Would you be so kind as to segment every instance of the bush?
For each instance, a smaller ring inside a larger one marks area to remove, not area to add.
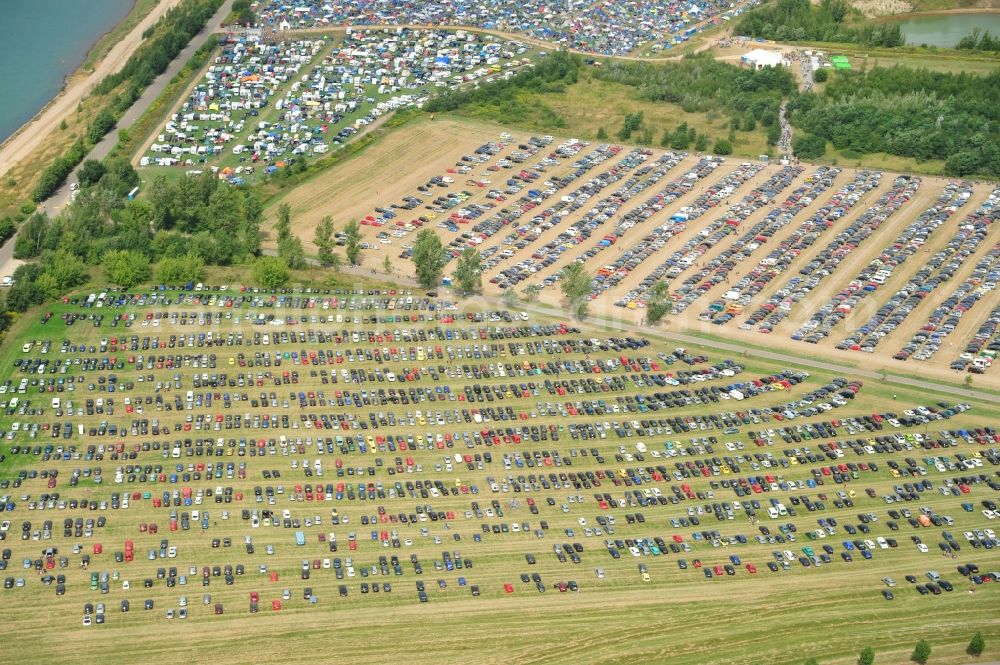
[[[824,156],[826,148],[826,140],[819,136],[812,134],[804,134],[795,137],[792,143],[793,150],[796,156],[802,159],[817,159]]]
[[[180,285],[190,282],[198,282],[204,280],[205,270],[205,261],[193,251],[183,256],[163,258],[157,269],[157,280],[161,283],[171,285]]]
[[[981,632],[977,632],[971,640],[967,648],[967,653],[970,655],[977,656],[981,655],[985,648],[985,642]]]
[[[859,661],[860,665],[873,665],[875,657],[875,653],[874,649],[870,646],[863,649],[860,653],[859,657]]]
[[[911,659],[920,665],[925,665],[931,653],[931,647],[926,640],[920,640],[916,645],[913,653]]]
[[[713,153],[717,155],[731,155],[733,149],[731,141],[727,139],[718,139],[713,146]]]
[[[822,83],[827,81],[829,77],[830,72],[829,68],[821,67],[821,68],[813,72],[813,78],[814,82],[818,83]]]
[[[105,253],[102,258],[101,263],[109,279],[114,283],[128,289],[148,279],[150,275],[150,263],[148,257],[136,251],[122,250],[116,250]]]
[[[277,257],[269,256],[258,257],[253,269],[253,276],[256,282],[262,287],[272,289],[280,288],[286,285],[290,278],[287,266],[284,261]]]

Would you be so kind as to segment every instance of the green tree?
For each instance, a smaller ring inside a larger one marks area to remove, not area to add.
[[[513,308],[517,306],[519,301],[516,291],[511,287],[507,287],[502,290],[501,297],[502,301],[506,307]]]
[[[275,227],[278,242],[288,239],[291,235],[291,211],[288,203],[282,203],[277,207]]]
[[[349,263],[353,266],[360,265],[361,259],[361,235],[360,226],[357,220],[350,220],[346,225],[344,229],[345,236],[345,252]]]
[[[597,140],[603,140],[607,139],[607,132],[603,126],[597,130],[596,136]]]
[[[860,665],[873,665],[875,657],[875,650],[870,646],[866,646],[860,653],[859,657],[859,661]]]
[[[560,279],[560,289],[567,300],[571,310],[579,319],[586,315],[588,304],[586,298],[591,289],[591,276],[585,271],[583,263],[575,260],[563,269]]]
[[[537,298],[541,290],[541,288],[538,284],[534,283],[526,286],[523,290],[523,294],[525,298],[528,302],[534,302]]]
[[[444,247],[437,235],[434,231],[428,228],[423,228],[416,236],[412,252],[412,260],[415,266],[418,280],[424,288],[431,288],[437,285],[440,280],[445,263]]]
[[[804,665],[819,665],[818,661],[814,656],[806,660]]]
[[[719,155],[728,155],[732,154],[733,147],[732,146],[732,142],[728,139],[720,139],[717,139],[713,147],[713,153]]]
[[[150,262],[148,257],[141,253],[129,250],[113,250],[104,254],[101,260],[102,265],[108,278],[114,283],[128,289],[148,279],[150,275]]]
[[[971,640],[966,650],[969,655],[978,656],[982,654],[985,648],[985,641],[981,633],[977,631]]]
[[[916,645],[913,653],[911,659],[920,665],[925,665],[931,654],[931,646],[926,640],[922,639]]]
[[[55,299],[60,293],[60,288],[58,282],[55,277],[48,273],[42,273],[36,280],[35,284],[38,290],[43,294],[46,299]]]
[[[671,138],[670,147],[676,150],[686,150],[690,144],[690,137],[688,124],[686,122],[682,122],[677,128]]]
[[[278,257],[268,256],[263,256],[258,258],[254,265],[252,273],[256,282],[265,288],[272,289],[280,288],[286,285],[289,280],[289,274],[288,269],[284,261]]]
[[[695,141],[694,149],[699,152],[703,152],[707,151],[708,147],[708,136],[703,133],[699,133]]]
[[[203,280],[205,275],[205,262],[199,255],[193,252],[189,252],[183,256],[167,257],[161,260],[156,272],[157,280],[161,283],[171,285],[180,285],[190,282],[199,282]]]
[[[44,262],[46,272],[55,278],[60,290],[64,291],[84,283],[88,277],[87,267],[81,259],[66,250],[57,250],[46,257]]]
[[[813,78],[814,82],[819,83],[823,83],[827,81],[829,77],[829,68],[821,68],[813,72]]]
[[[329,264],[332,270],[336,272],[340,271],[343,265],[343,260],[340,254],[334,253],[330,256]]]
[[[671,313],[673,309],[673,304],[669,297],[669,288],[667,282],[659,281],[652,286],[647,295],[647,302],[646,304],[647,314],[646,318],[649,323],[654,325],[660,321],[664,315]]]
[[[313,242],[316,246],[318,251],[318,258],[323,265],[328,265],[332,262],[333,250],[335,245],[334,234],[334,225],[330,216],[325,216],[317,226],[316,228]]]
[[[816,159],[821,157],[825,154],[826,146],[826,141],[823,137],[813,134],[803,134],[795,136],[792,142],[792,147],[796,156],[802,159]]]
[[[301,240],[296,236],[291,235],[279,241],[279,255],[286,263],[290,269],[302,269],[306,267],[306,263],[304,249]]]
[[[480,253],[471,247],[467,247],[459,255],[453,277],[457,283],[464,292],[477,292],[481,286],[481,266],[482,262]]]
[[[82,164],[77,172],[78,180],[82,187],[88,187],[98,183],[105,174],[106,170],[105,166],[101,161],[93,159],[88,159]]]

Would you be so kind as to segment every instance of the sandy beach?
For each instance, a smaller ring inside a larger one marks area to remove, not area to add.
[[[98,82],[121,68],[142,42],[142,33],[157,21],[170,9],[179,4],[181,0],[160,0],[156,6],[125,38],[116,44],[91,73],[85,76],[79,71],[70,76],[68,85],[33,118],[0,146],[0,176],[6,173],[39,146],[44,139],[57,129],[61,121],[74,110],[81,100],[85,98]]]

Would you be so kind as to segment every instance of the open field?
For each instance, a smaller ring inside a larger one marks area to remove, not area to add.
[[[15,507],[0,514],[11,523],[0,546],[12,551],[1,577],[26,578],[25,587],[4,588],[6,655],[18,662],[106,662],[141,644],[142,657],[171,658],[194,649],[225,653],[233,661],[295,662],[320,656],[384,663],[387,636],[395,653],[416,662],[495,662],[497,653],[526,662],[748,662],[796,663],[813,654],[824,663],[853,663],[862,644],[875,644],[881,662],[904,662],[917,638],[931,639],[935,662],[960,663],[971,632],[982,629],[988,645],[984,660],[998,655],[997,583],[973,585],[955,567],[974,560],[981,572],[1000,569],[999,549],[973,549],[962,534],[996,527],[980,510],[998,494],[980,481],[960,491],[956,479],[980,475],[996,485],[997,443],[991,434],[967,440],[956,430],[997,425],[991,409],[970,398],[968,411],[947,414],[934,395],[868,383],[840,408],[780,421],[774,411],[837,378],[821,371],[779,390],[722,400],[717,389],[786,370],[757,360],[731,358],[734,373],[674,387],[653,381],[715,366],[728,357],[690,347],[682,360],[654,336],[646,347],[615,350],[583,341],[609,339],[605,332],[545,327],[547,319],[467,321],[466,306],[404,294],[257,294],[229,292],[175,293],[86,308],[80,302],[55,305],[47,324],[32,316],[18,321],[0,358],[12,381],[2,399],[21,402],[0,417],[4,440],[0,482]],[[897,426],[861,417],[913,409],[922,404],[952,418]],[[62,534],[59,523],[75,517],[107,519],[92,535]],[[676,419],[740,412],[727,434],[721,419],[684,432]],[[888,512],[921,509],[953,526],[914,526]],[[955,590],[922,596],[912,588],[936,570]],[[885,504],[895,485],[929,481],[916,500]],[[23,570],[21,560],[57,547],[51,571]],[[104,625],[81,626],[85,603],[106,603]],[[228,585],[224,572],[202,585],[202,567],[245,566]],[[558,560],[552,545],[580,544],[579,563]],[[272,510],[280,526],[255,525],[242,511]],[[671,407],[657,402],[676,390],[690,390],[687,404]],[[940,556],[945,530],[957,538],[957,559]],[[43,574],[66,575],[65,596],[40,581]],[[93,572],[109,574],[107,594],[89,587]],[[42,477],[17,477],[37,470],[60,471],[50,489]],[[913,468],[914,478],[892,477],[890,463]],[[134,560],[115,563],[127,540],[134,542]],[[52,491],[60,494],[46,510],[28,508]],[[155,507],[163,492],[177,492],[177,506]],[[883,600],[885,576],[895,578],[894,601]],[[166,618],[185,596],[187,619]],[[704,569],[727,565],[734,571],[705,579]],[[51,436],[50,424],[69,425],[69,438]],[[25,629],[45,633],[47,639],[15,640]],[[833,533],[818,537],[816,517],[827,520]],[[249,613],[250,592],[260,593],[259,614]],[[57,505],[85,499],[94,503],[90,510]],[[108,356],[116,365],[103,369],[86,364]],[[539,574],[544,594],[520,574]],[[633,369],[611,362],[621,355],[638,364]],[[573,580],[580,590],[561,592],[555,586]],[[302,580],[302,560],[319,564]],[[788,514],[771,519],[772,499]],[[781,565],[771,553],[786,550],[792,557]],[[417,582],[424,582],[428,603],[418,601]],[[734,481],[759,477],[736,494]],[[177,556],[158,553],[164,537]],[[846,463],[843,479],[825,474]],[[947,468],[969,458],[970,471]],[[314,606],[302,597],[307,586],[317,598]],[[112,492],[129,500],[114,510]],[[500,332],[528,325],[518,337]],[[84,316],[68,327],[63,316]],[[104,315],[98,328],[86,317]]]
[[[905,368],[945,382],[962,378],[952,367],[976,333],[995,313],[996,246],[1000,241],[994,187],[935,178],[901,179],[894,173],[872,173],[864,196],[854,197],[865,175],[852,168],[805,166],[795,168],[642,149],[605,150],[594,143],[531,145],[523,132],[501,142],[499,127],[492,132],[494,154],[472,155],[489,134],[488,124],[467,125],[478,134],[469,141],[459,140],[461,123],[418,122],[384,138],[376,150],[344,164],[282,199],[292,204],[293,229],[308,243],[316,222],[329,213],[339,229],[349,219],[361,219],[366,242],[379,251],[365,251],[363,266],[381,266],[385,252],[394,258],[393,274],[413,276],[412,263],[395,258],[408,247],[415,227],[433,226],[454,255],[466,245],[475,246],[484,256],[484,284],[488,292],[539,285],[541,302],[559,305],[558,272],[571,261],[581,260],[595,278],[591,313],[638,323],[643,320],[646,287],[655,278],[667,279],[677,312],[665,320],[666,329],[724,333],[728,339],[762,342],[853,363],[859,352],[834,348],[843,340],[853,338],[884,303],[933,259],[927,274],[938,286],[920,297],[922,306],[896,312],[890,333],[863,362],[896,371],[904,364],[893,358],[922,327],[941,348],[923,361],[909,360]],[[833,298],[849,298],[860,304],[812,346],[788,338]],[[921,214],[945,216],[934,228],[898,238]],[[971,303],[948,302],[960,324],[933,310],[962,286]],[[882,278],[872,262],[889,248],[904,258]],[[961,205],[934,203],[946,187],[962,188]],[[937,252],[952,253],[968,241],[955,266],[941,264]],[[975,384],[997,388],[995,372],[985,368]],[[382,173],[413,173],[386,183]],[[974,238],[966,238],[965,223],[980,229]],[[432,158],[411,164],[433,144]],[[404,196],[415,196],[422,204],[405,204]],[[989,333],[982,350],[997,342]],[[941,337],[944,325],[955,332]]]

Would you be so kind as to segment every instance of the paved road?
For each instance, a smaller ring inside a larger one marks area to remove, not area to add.
[[[767,360],[783,364],[788,363],[803,367],[837,373],[848,377],[882,381],[883,373],[799,356],[790,357],[787,352],[774,352],[750,348],[737,344],[633,324],[617,320],[592,318],[585,321],[588,326],[614,331],[639,334],[651,337],[658,337],[689,345],[696,345]],[[963,398],[973,398],[981,401],[1000,404],[1000,395],[959,386],[928,381],[887,373],[885,377],[886,384],[929,390]],[[382,271],[380,253],[368,253],[364,255],[366,260],[378,266],[343,266],[339,273],[387,280],[406,287],[419,288],[419,284],[412,278]],[[524,310],[546,316],[566,316],[564,311],[539,303],[528,303],[522,301],[512,309]],[[509,309],[499,296],[482,295],[475,298],[480,302],[499,309]],[[311,265],[319,265],[318,260],[306,259]],[[265,254],[276,255],[275,250],[264,250]]]

